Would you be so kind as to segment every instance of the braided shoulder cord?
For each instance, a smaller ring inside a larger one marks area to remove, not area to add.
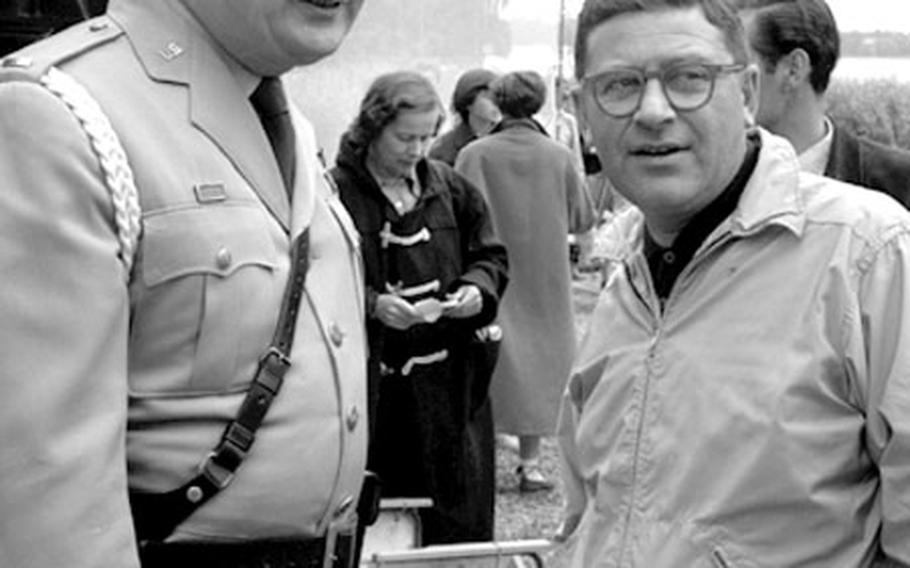
[[[141,211],[132,171],[127,160],[125,152],[108,118],[104,113],[97,102],[85,88],[70,76],[56,68],[51,68],[41,79],[41,83],[68,107],[84,130],[99,161],[106,185],[111,196],[120,247],[119,256],[125,267],[128,281],[131,271],[141,230]]]

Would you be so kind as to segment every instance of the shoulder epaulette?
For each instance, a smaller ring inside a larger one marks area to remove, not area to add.
[[[21,80],[36,82],[50,69],[113,40],[124,33],[108,16],[99,16],[66,29],[44,40],[37,42],[7,56],[0,60],[0,81]]]
[[[129,280],[141,230],[141,210],[132,172],[124,149],[108,118],[98,103],[80,83],[59,68],[66,62],[120,36],[123,32],[107,18],[102,16],[75,26],[45,40],[41,41],[0,60],[0,82],[29,81],[40,85],[59,99],[72,114],[84,132],[93,151],[98,159],[104,182],[111,196],[120,247],[119,255],[125,267],[125,274]]]

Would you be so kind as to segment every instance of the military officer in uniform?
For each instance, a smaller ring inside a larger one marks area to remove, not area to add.
[[[358,236],[319,164],[312,126],[295,108],[277,110],[287,128],[277,138],[265,123],[273,116],[249,99],[268,83],[280,102],[280,74],[333,53],[348,31],[364,0],[112,0],[106,13],[9,56],[0,65],[0,387],[0,566],[12,568],[178,566],[351,566],[347,535],[355,524],[366,453],[364,308]],[[288,370],[257,431],[235,426],[261,360]],[[146,535],[136,529],[138,497],[166,496],[186,513],[172,529]],[[293,261],[308,266],[296,311],[285,311],[282,302]],[[269,348],[282,312],[296,327],[288,352]],[[129,165],[108,163],[111,140],[97,129],[98,114],[107,118]],[[129,190],[117,194],[110,187],[128,187],[131,180],[138,196],[140,223],[130,232]],[[244,459],[221,461],[218,446],[240,437]],[[81,99],[59,83],[60,72],[89,94]],[[85,116],[86,97],[97,104],[101,112]]]

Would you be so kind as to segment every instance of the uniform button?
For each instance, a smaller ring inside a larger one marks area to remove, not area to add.
[[[230,251],[225,247],[221,247],[217,252],[215,258],[216,265],[218,268],[223,270],[228,268],[231,264],[232,260],[232,256]]]
[[[23,56],[14,56],[6,58],[2,62],[2,66],[6,68],[27,68],[32,66],[33,62],[31,58]]]
[[[340,517],[346,514],[354,503],[354,498],[350,495],[346,495],[341,501],[337,507],[335,513],[335,517]]]
[[[663,255],[663,259],[665,263],[669,264],[673,264],[676,260],[676,256],[673,251],[666,251]]]
[[[93,32],[97,32],[102,31],[108,28],[108,22],[95,22],[89,25],[89,30]]]
[[[330,339],[335,346],[336,347],[340,347],[344,340],[345,333],[336,323],[332,323],[329,328],[329,335]]]
[[[359,421],[359,411],[357,406],[352,406],[349,410],[346,419],[346,424],[348,431],[352,432],[356,427]]]

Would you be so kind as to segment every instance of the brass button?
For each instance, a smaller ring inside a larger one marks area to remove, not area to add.
[[[346,514],[354,503],[354,498],[350,495],[346,495],[340,502],[336,509],[335,514],[336,517],[341,517]]]
[[[6,58],[2,61],[2,66],[6,68],[27,68],[32,66],[33,62],[31,58],[23,56],[14,56]]]
[[[359,421],[359,411],[357,406],[352,406],[349,410],[346,419],[346,425],[349,432],[353,432],[355,429]]]
[[[222,247],[217,251],[215,258],[216,265],[218,268],[223,270],[228,268],[232,262],[232,256],[230,251],[226,247]]]
[[[329,328],[329,336],[331,340],[335,347],[340,347],[344,340],[345,333],[336,323],[332,323]]]

